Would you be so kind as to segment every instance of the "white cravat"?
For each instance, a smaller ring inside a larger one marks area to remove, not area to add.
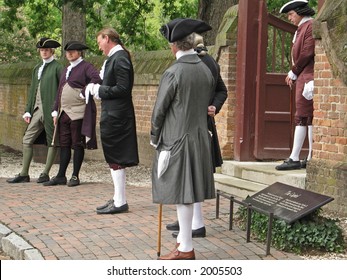
[[[76,67],[79,63],[83,61],[83,59],[84,58],[80,57],[76,60],[69,63],[71,64],[67,67],[66,78],[66,80],[68,80],[70,73],[72,69],[72,68]]]
[[[38,70],[38,80],[40,80],[42,75],[43,70],[46,64],[47,64],[53,61],[54,59],[54,58],[52,55],[51,57],[47,59],[43,59],[43,63]]]
[[[197,53],[193,50],[195,49],[190,49],[186,51],[179,50],[176,54],[176,59],[178,59],[182,57],[183,56],[192,54],[196,54]]]
[[[115,53],[118,51],[123,50],[123,47],[121,45],[117,45],[111,49],[107,56],[110,57]],[[103,64],[99,74],[100,78],[103,79],[105,70],[105,66],[107,61],[107,59],[106,59]]]

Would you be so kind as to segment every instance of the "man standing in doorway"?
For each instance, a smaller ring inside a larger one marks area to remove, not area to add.
[[[313,140],[312,131],[313,111],[314,73],[315,41],[312,34],[312,16],[316,13],[308,5],[308,1],[304,0],[296,0],[286,3],[280,10],[281,13],[287,13],[288,18],[293,24],[299,26],[293,38],[292,57],[292,67],[285,80],[290,89],[295,86],[295,106],[296,104],[294,141],[291,155],[280,165],[276,166],[276,170],[289,170],[298,169],[306,167],[306,162],[310,160],[312,156],[312,144]],[[301,163],[299,158],[300,154],[306,135],[308,135],[309,151],[307,158]]]

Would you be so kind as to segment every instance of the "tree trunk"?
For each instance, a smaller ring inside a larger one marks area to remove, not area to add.
[[[321,9],[325,2],[325,0],[318,0],[318,11]]]
[[[74,7],[70,1],[63,5],[62,22],[62,47],[64,47],[66,43],[72,40],[76,40],[85,43],[86,41],[86,16],[80,7]]]
[[[216,36],[218,32],[219,26],[223,19],[224,15],[228,8],[236,4],[238,4],[239,0],[200,0],[199,5],[198,18],[205,21],[211,25],[213,29],[205,34],[204,35],[204,41],[205,45],[214,45]]]

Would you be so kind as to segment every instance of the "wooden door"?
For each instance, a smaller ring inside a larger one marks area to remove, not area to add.
[[[291,65],[291,41],[297,26],[295,26],[267,13],[266,4],[262,1],[263,4],[260,8],[259,24],[258,57],[257,70],[256,93],[255,132],[254,154],[255,158],[259,160],[282,159],[288,157],[292,146],[293,132],[293,121],[295,109],[295,92],[288,87],[285,82],[286,77]]]

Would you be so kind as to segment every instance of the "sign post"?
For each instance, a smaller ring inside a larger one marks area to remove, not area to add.
[[[219,218],[219,204],[220,196],[230,199],[229,230],[232,230],[233,204],[234,202],[242,205],[247,208],[247,223],[246,236],[247,242],[250,242],[251,218],[252,211],[256,211],[263,214],[267,215],[269,218],[266,245],[266,255],[270,254],[270,247],[271,243],[273,219],[276,218],[281,219],[290,224],[307,215],[326,204],[332,201],[332,197],[327,196],[281,183],[277,182],[273,184],[242,201],[235,199],[236,198],[217,189],[216,218]]]
[[[288,185],[277,182],[245,199],[245,202],[255,207],[263,210],[267,212],[273,212],[275,218],[283,219],[289,224],[311,213],[317,209],[330,202],[334,199],[333,198],[313,192]]]

